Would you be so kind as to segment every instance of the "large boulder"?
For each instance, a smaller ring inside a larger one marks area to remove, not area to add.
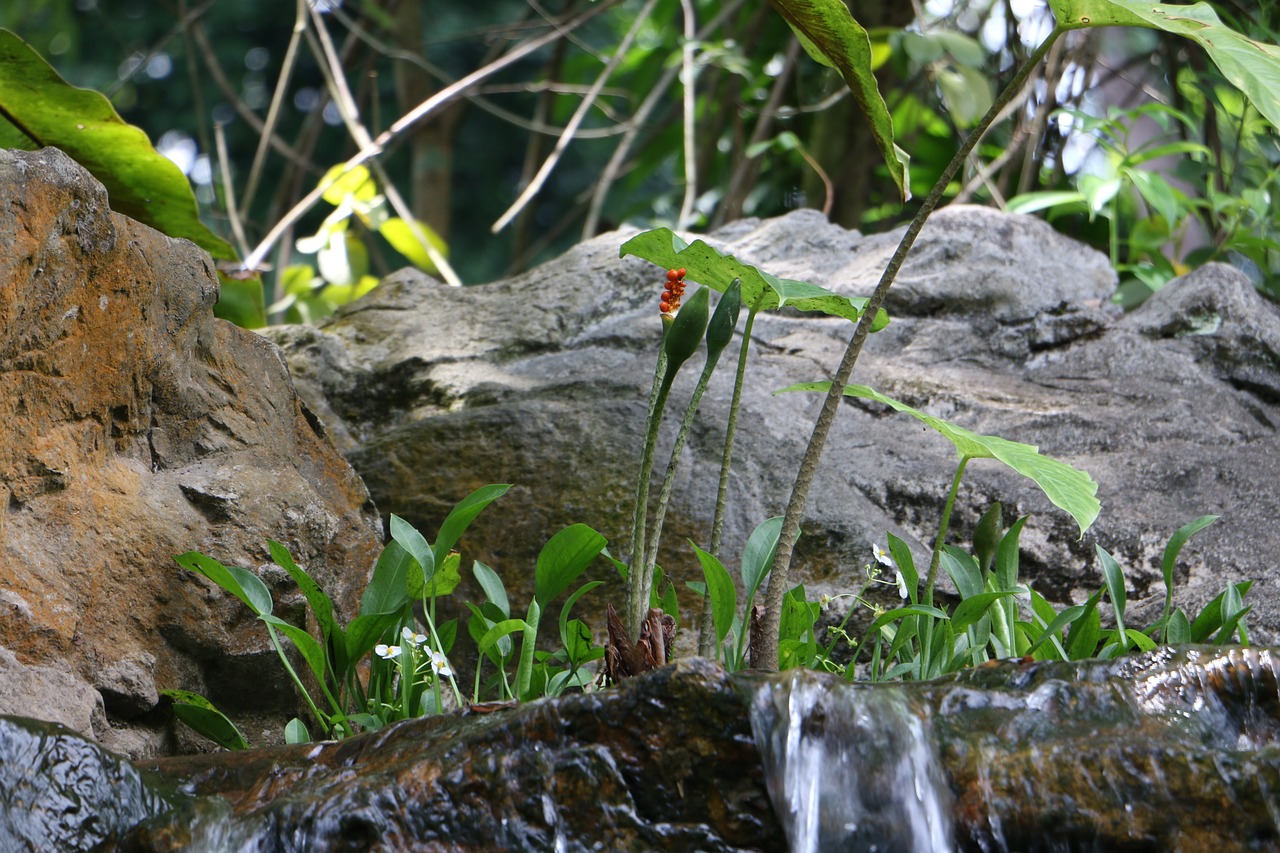
[[[380,546],[379,520],[365,487],[294,392],[282,354],[263,337],[213,318],[219,283],[209,256],[187,241],[174,240],[111,211],[105,188],[60,151],[0,152],[0,413],[0,712],[60,721],[134,755],[168,749],[157,690],[175,688],[204,692],[234,709],[284,713],[296,703],[261,628],[238,601],[176,565],[172,556],[194,549],[258,572],[282,598],[281,611],[299,615],[298,596],[282,570],[269,568],[267,539],[282,541],[350,615]]]
[[[970,429],[1040,446],[1043,452],[1090,472],[1098,482],[1103,514],[1086,536],[1032,484],[989,459],[970,464],[958,497],[950,541],[966,542],[979,515],[997,499],[1012,514],[1034,514],[1022,535],[1024,576],[1052,601],[1079,601],[1102,585],[1095,543],[1108,549],[1123,565],[1141,624],[1163,601],[1160,561],[1165,541],[1179,526],[1205,514],[1223,519],[1194,538],[1179,562],[1177,603],[1197,608],[1232,582],[1256,577],[1249,622],[1260,639],[1278,636],[1280,601],[1271,585],[1280,538],[1273,521],[1280,470],[1276,426],[1280,421],[1280,313],[1231,268],[1211,265],[1172,283],[1128,317],[1109,302],[1117,281],[1104,256],[1030,218],[962,205],[942,210],[928,222],[889,297],[892,325],[870,339],[853,379]],[[303,398],[320,414],[382,508],[420,525],[430,538],[451,504],[485,482],[516,484],[470,531],[463,545],[513,581],[530,576],[536,550],[559,527],[579,520],[596,526],[625,554],[644,415],[660,331],[656,305],[662,272],[617,250],[631,233],[612,233],[581,244],[560,259],[510,280],[455,290],[414,272],[398,273],[318,327],[275,329]],[[794,570],[812,594],[848,592],[860,585],[872,544],[892,532],[912,543],[918,562],[926,560],[957,459],[946,440],[880,405],[848,400],[832,432],[807,507]],[[724,555],[731,570],[753,525],[783,510],[819,404],[815,395],[772,396],[791,383],[829,378],[853,328],[844,320],[785,311],[756,318],[729,496]],[[852,296],[870,293],[902,232],[865,237],[830,224],[812,210],[779,218],[738,222],[706,239],[778,276],[807,280]],[[661,562],[679,581],[702,576],[684,538],[707,544],[733,369],[727,357],[702,402],[675,490]],[[679,412],[694,377],[680,377],[671,406]]]

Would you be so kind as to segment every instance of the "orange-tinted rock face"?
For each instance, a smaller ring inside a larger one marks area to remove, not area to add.
[[[206,253],[112,212],[105,189],[59,150],[36,152],[0,152],[0,641],[24,666],[62,666],[105,692],[108,714],[138,715],[155,687],[209,691],[226,703],[254,708],[293,701],[279,669],[254,663],[269,647],[264,633],[239,602],[176,566],[172,555],[195,549],[251,570],[269,566],[267,539],[280,540],[350,616],[380,546],[377,518],[363,484],[298,400],[278,349],[260,337],[212,317],[219,283]],[[274,570],[261,574],[283,605],[277,612],[301,612],[287,576]],[[40,717],[46,699],[7,695],[0,710]],[[205,664],[229,653],[233,663]]]

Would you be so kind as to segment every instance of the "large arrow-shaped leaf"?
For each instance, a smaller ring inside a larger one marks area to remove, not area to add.
[[[1070,29],[1115,25],[1141,26],[1160,30],[1189,38],[1201,45],[1228,80],[1243,92],[1272,126],[1280,129],[1280,47],[1255,41],[1227,27],[1209,4],[1201,2],[1189,6],[1158,3],[1142,3],[1135,0],[1050,0],[1050,5],[1060,25]]]
[[[1077,521],[1082,535],[1097,517],[1101,506],[1096,496],[1098,485],[1087,473],[1040,454],[1037,447],[992,436],[978,434],[937,417],[925,413],[863,385],[845,385],[843,395],[877,401],[914,417],[936,430],[953,443],[961,457],[997,459],[1037,484],[1053,504],[1067,512]],[[775,393],[795,391],[827,392],[831,386],[829,382],[795,384]]]
[[[868,299],[843,296],[810,283],[778,278],[726,255],[701,240],[689,244],[668,228],[657,228],[637,235],[624,243],[620,250],[620,257],[634,255],[666,268],[685,268],[689,279],[723,293],[735,279],[741,279],[741,303],[754,311],[790,306],[803,311],[815,311],[857,322]],[[879,331],[889,323],[889,315],[881,309],[877,314],[871,331]]]
[[[876,82],[872,68],[872,50],[868,33],[853,17],[845,0],[771,0],[772,4],[798,35],[804,48],[816,61],[837,68],[871,124],[874,136],[888,170],[904,198],[910,197],[906,174],[909,157],[894,144],[892,120]]]

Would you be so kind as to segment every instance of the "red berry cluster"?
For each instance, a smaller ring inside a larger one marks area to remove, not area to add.
[[[663,314],[672,315],[679,309],[680,301],[685,289],[685,279],[686,269],[668,269],[666,285],[661,297],[660,309]]]

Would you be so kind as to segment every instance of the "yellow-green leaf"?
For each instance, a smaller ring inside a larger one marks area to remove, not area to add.
[[[423,239],[427,242],[443,257],[447,252],[447,244],[437,233],[424,223],[417,221],[411,224],[398,217],[390,217],[377,229],[393,248],[407,259],[417,268],[427,273],[437,273],[437,267],[422,244]]]

